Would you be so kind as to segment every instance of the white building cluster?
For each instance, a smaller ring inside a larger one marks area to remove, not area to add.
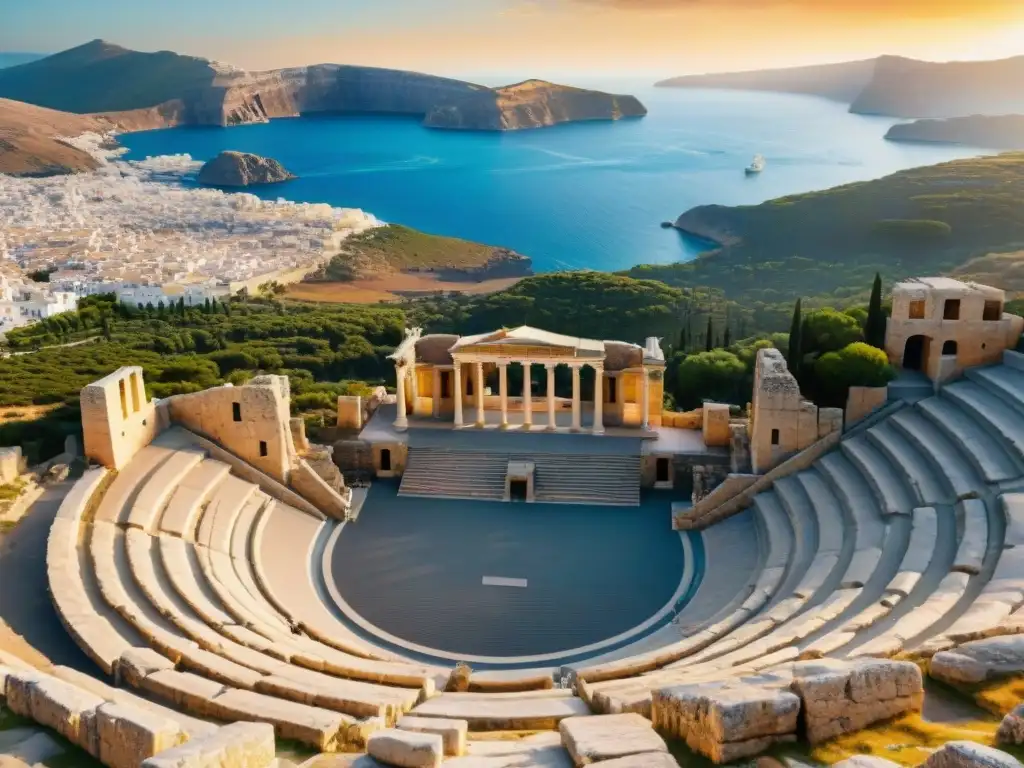
[[[75,293],[61,290],[54,290],[53,286],[25,279],[0,275],[0,334],[5,333],[13,328],[29,324],[65,311],[77,308],[78,298]]]
[[[342,209],[323,204],[264,201],[252,194],[193,188],[182,184],[202,166],[186,155],[149,158],[144,161],[119,160],[120,151],[105,149],[105,137],[91,134],[68,141],[94,154],[103,164],[96,172],[39,179],[23,179],[0,174],[0,263],[15,264],[23,273],[50,270],[49,291],[79,296],[110,292],[136,304],[177,302],[181,297],[190,305],[271,280],[293,281],[320,265],[351,234],[382,225],[376,218],[357,209]]]

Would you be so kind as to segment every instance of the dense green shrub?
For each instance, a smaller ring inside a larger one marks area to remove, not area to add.
[[[853,386],[878,387],[885,385],[894,378],[895,374],[884,351],[863,342],[855,342],[838,351],[825,353],[813,364],[820,404],[844,407],[847,399],[849,388]]]

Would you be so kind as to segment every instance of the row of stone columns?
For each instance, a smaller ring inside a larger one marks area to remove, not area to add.
[[[523,388],[524,417],[523,426],[529,429],[533,424],[533,383],[530,375],[531,361],[498,361],[501,428],[508,427],[508,384],[507,367],[512,362],[518,362],[524,367]],[[573,377],[572,404],[572,429],[579,432],[582,428],[580,373],[583,363],[570,364]],[[598,434],[604,433],[603,416],[603,367],[590,364],[595,370],[595,397],[593,433]],[[481,427],[485,425],[483,362],[473,362],[474,390],[477,394],[475,425]],[[555,368],[558,363],[544,363],[547,371],[547,428],[553,430],[556,426]],[[454,384],[455,398],[454,421],[456,428],[464,425],[462,397],[461,365],[457,361],[454,367]]]
[[[510,362],[519,362],[524,368],[523,386],[524,426],[530,428],[533,422],[531,367],[533,363],[529,361],[498,361],[501,428],[508,427],[508,391],[507,368]],[[588,364],[595,369],[593,434],[604,433],[603,416],[603,366]],[[580,370],[584,363],[569,364],[572,371],[572,429],[579,432],[582,428]],[[396,427],[402,429],[408,427],[405,380],[407,374],[406,365],[398,368],[396,392],[397,406]],[[483,362],[477,361],[474,365],[474,389],[477,399],[475,424],[479,427],[485,426]],[[461,365],[457,361],[453,368],[454,402],[454,426],[458,428],[464,426],[462,375]],[[558,363],[544,363],[547,370],[547,399],[548,429],[556,429],[555,369]],[[642,388],[642,428],[646,430],[649,426],[649,371],[644,368]],[[439,416],[440,371],[435,368],[433,387],[433,416]],[[416,403],[418,384],[413,368],[412,383],[412,398]]]

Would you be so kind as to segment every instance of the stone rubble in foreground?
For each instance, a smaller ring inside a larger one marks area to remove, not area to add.
[[[18,178],[0,173],[0,260],[14,261],[27,271],[57,269],[50,279],[52,286],[83,293],[101,291],[97,283],[240,283],[260,276],[319,266],[327,253],[336,252],[344,237],[382,224],[376,218],[358,209],[335,208],[330,205],[261,200],[256,195],[186,187],[181,182],[194,175],[202,165],[187,155],[164,156],[133,162],[118,158],[123,151],[106,149],[108,137],[90,134],[66,141],[93,154],[102,164],[95,172],[43,178]]]

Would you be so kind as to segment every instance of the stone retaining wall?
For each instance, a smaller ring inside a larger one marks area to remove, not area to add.
[[[775,481],[808,468],[821,457],[840,444],[842,433],[836,430],[780,464],[764,475],[730,474],[724,482],[693,506],[684,510],[673,518],[673,529],[678,530],[701,529],[740,512],[751,504],[755,495],[772,487]]]

